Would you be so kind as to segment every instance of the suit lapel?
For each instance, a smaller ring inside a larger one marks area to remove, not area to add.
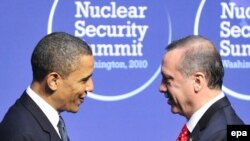
[[[43,112],[37,105],[28,95],[26,92],[24,92],[20,99],[20,101],[24,106],[33,116],[37,121],[42,128],[46,133],[50,134],[51,140],[60,140],[60,138],[56,131],[46,116]]]
[[[199,140],[199,136],[202,131],[203,130],[205,129],[209,122],[211,118],[214,114],[217,111],[222,108],[230,105],[230,103],[228,99],[226,98],[228,97],[225,97],[221,99],[216,102],[206,111],[197,124],[191,134],[190,139],[190,140],[195,141],[195,140]]]

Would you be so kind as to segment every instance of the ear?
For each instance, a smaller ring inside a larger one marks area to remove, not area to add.
[[[58,86],[58,84],[59,84],[61,80],[60,81],[61,77],[58,73],[54,72],[50,73],[47,75],[47,82],[46,80],[48,88],[52,90],[53,91],[57,90]]]
[[[203,89],[201,88],[203,88],[206,81],[205,82],[205,77],[204,73],[200,72],[197,72],[193,75],[194,79],[193,85],[195,93],[197,93]]]

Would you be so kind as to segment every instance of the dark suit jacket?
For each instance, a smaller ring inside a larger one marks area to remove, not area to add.
[[[28,95],[27,95],[25,91],[22,96],[16,102],[8,111],[5,116],[3,120],[0,124],[0,140],[3,141],[61,141],[61,140],[58,134],[48,119],[42,111]]]
[[[226,96],[213,104],[205,113],[199,121],[195,127],[193,131],[190,136],[190,140],[195,141],[226,141],[227,139],[227,125],[235,125],[244,124],[242,120],[237,116],[229,101]]]

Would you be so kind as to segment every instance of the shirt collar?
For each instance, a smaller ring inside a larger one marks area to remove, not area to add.
[[[204,105],[198,110],[194,113],[186,124],[187,124],[187,127],[190,132],[192,132],[196,125],[203,115],[208,109],[209,107],[217,101],[224,97],[226,95],[222,92],[214,98],[209,101],[209,102]]]
[[[43,112],[51,123],[56,130],[58,129],[57,126],[57,125],[59,121],[59,115],[57,111],[43,99],[36,93],[29,87],[31,86],[28,86],[28,88],[26,90],[27,93],[31,98],[38,106]]]

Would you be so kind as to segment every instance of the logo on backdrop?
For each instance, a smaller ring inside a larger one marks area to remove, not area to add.
[[[242,100],[250,100],[250,95],[245,93],[250,93],[246,89],[248,88],[247,84],[249,80],[250,62],[250,46],[249,42],[250,32],[250,27],[249,23],[250,17],[250,5],[248,2],[238,1],[232,1],[228,2],[220,1],[216,2],[217,7],[213,8],[219,10],[213,12],[218,14],[211,15],[207,14],[212,12],[209,9],[209,7],[214,7],[212,3],[206,2],[206,0],[202,0],[198,9],[196,16],[194,28],[194,35],[202,34],[210,36],[216,44],[221,56],[222,56],[223,65],[226,71],[226,82],[224,79],[223,91],[227,94]],[[210,31],[205,29],[205,28],[210,29]],[[212,20],[214,22],[208,22]],[[212,25],[212,28],[208,27]]]
[[[94,99],[104,101],[116,101],[128,98],[140,93],[150,85],[157,77],[160,73],[161,54],[163,54],[165,46],[171,41],[171,25],[170,18],[167,11],[163,6],[161,10],[157,4],[155,4],[144,2],[133,2],[133,3],[118,1],[113,1],[107,2],[105,1],[99,2],[79,0],[75,1],[63,1],[63,3],[59,2],[59,0],[55,0],[51,9],[48,24],[48,33],[55,31],[66,31],[88,42],[92,49],[95,59],[95,70],[93,78],[95,85],[95,93],[91,93],[87,96]],[[161,18],[161,24],[153,21],[158,21],[159,17]]]

